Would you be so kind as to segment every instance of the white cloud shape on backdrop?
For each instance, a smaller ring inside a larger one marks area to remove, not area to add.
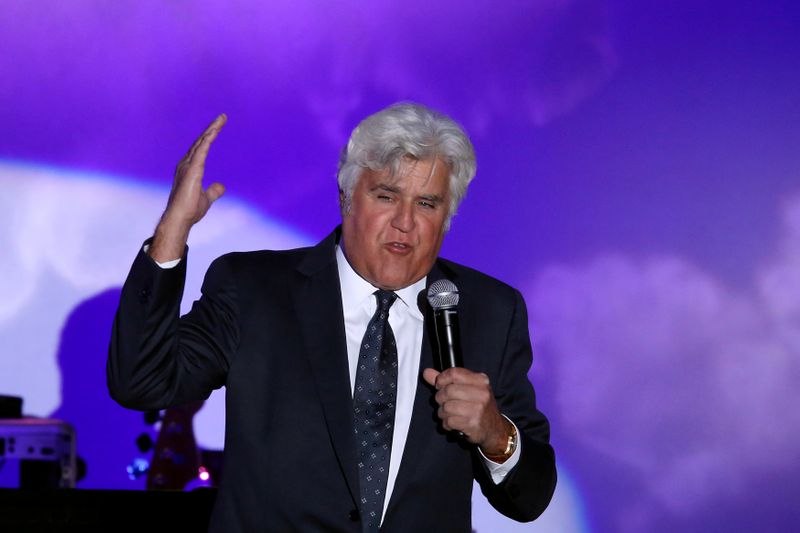
[[[637,258],[623,254],[599,256],[580,266],[552,265],[538,275],[527,292],[534,338],[541,354],[553,363],[558,380],[557,402],[566,431],[581,443],[637,470],[655,500],[672,512],[689,513],[715,496],[740,494],[749,475],[779,471],[800,460],[800,274],[800,196],[785,204],[784,229],[773,258],[758,268],[753,287],[742,291],[725,285],[711,274],[678,257]]]
[[[70,313],[80,302],[109,288],[122,285],[139,246],[150,235],[164,207],[169,188],[146,186],[105,176],[67,172],[49,168],[0,162],[0,186],[4,192],[0,200],[0,246],[3,252],[0,268],[0,341],[4,371],[0,375],[0,392],[23,397],[25,413],[46,416],[60,405],[60,373],[56,358],[62,327]],[[203,222],[194,228],[190,237],[190,250],[182,312],[187,312],[200,293],[200,287],[206,268],[214,258],[229,251],[265,248],[289,248],[311,244],[308,238],[265,218],[229,196],[216,203]],[[214,392],[196,419],[198,441],[207,447],[222,448],[224,416],[224,392]]]

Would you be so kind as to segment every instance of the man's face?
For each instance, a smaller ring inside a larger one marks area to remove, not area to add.
[[[349,212],[343,212],[342,231],[345,256],[356,272],[374,286],[388,290],[397,290],[410,285],[427,275],[437,256],[444,237],[449,204],[449,170],[443,162],[437,159],[424,161],[404,160],[396,176],[391,177],[388,171],[373,171],[367,168],[363,171],[354,189]]]

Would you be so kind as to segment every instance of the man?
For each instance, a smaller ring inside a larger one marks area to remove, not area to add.
[[[473,148],[464,132],[450,119],[419,105],[399,104],[368,117],[354,131],[341,158],[338,177],[343,225],[314,248],[227,254],[212,263],[203,285],[203,296],[186,316],[178,318],[189,232],[225,190],[218,182],[202,188],[203,167],[209,148],[227,119],[223,114],[214,121],[179,163],[168,204],[152,240],[139,252],[124,287],[112,337],[107,371],[111,395],[125,407],[154,410],[207,397],[213,389],[226,385],[225,469],[211,523],[212,531],[402,531],[471,531],[471,485],[474,478],[495,508],[516,520],[533,520],[547,507],[557,479],[547,420],[536,410],[533,389],[526,376],[532,358],[524,303],[518,291],[476,271],[436,258],[452,217],[475,171]],[[446,277],[459,287],[464,367],[439,372],[433,368],[429,310],[424,298],[426,285]]]

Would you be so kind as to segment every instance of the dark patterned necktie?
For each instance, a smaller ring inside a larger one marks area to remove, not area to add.
[[[388,321],[390,307],[398,296],[392,292],[379,290],[374,293],[377,299],[377,308],[367,327],[360,349],[353,396],[355,431],[360,487],[360,508],[363,532],[377,532],[381,521],[387,483],[394,425],[398,367],[397,350],[394,335]]]

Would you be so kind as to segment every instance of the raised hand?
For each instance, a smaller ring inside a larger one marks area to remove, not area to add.
[[[154,240],[149,250],[149,255],[158,262],[164,262],[182,257],[184,249],[191,227],[205,216],[212,203],[224,194],[225,188],[221,183],[215,182],[204,189],[202,181],[206,159],[211,145],[228,119],[224,113],[216,118],[193,144],[177,166],[167,206],[156,229]]]

